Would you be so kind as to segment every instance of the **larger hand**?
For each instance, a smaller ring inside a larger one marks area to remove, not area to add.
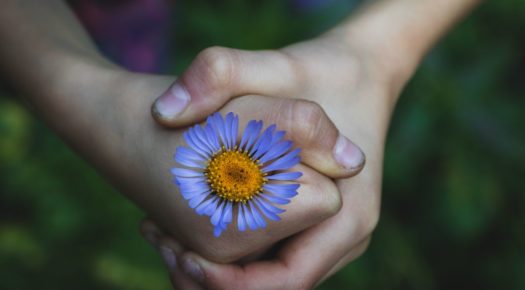
[[[206,49],[183,75],[176,86],[184,87],[198,99],[203,91],[219,98],[250,93],[281,96],[292,99],[306,99],[320,104],[344,135],[350,136],[360,144],[368,157],[367,166],[360,175],[351,179],[341,178],[336,182],[344,200],[341,211],[331,218],[300,233],[285,242],[273,260],[254,262],[242,266],[234,264],[223,265],[208,261],[193,253],[187,252],[183,255],[183,250],[173,239],[165,241],[165,245],[171,245],[183,261],[182,266],[200,285],[210,289],[307,289],[318,283],[360,255],[366,249],[379,215],[383,147],[393,100],[407,76],[382,64],[382,59],[364,46],[341,44],[337,34],[328,34],[319,39],[290,46],[278,51],[253,52],[221,48]],[[180,272],[174,271],[174,282],[184,288],[190,283]],[[226,86],[207,79],[217,74],[226,80]],[[176,119],[160,116],[159,122],[173,126]],[[156,230],[149,222],[142,228]],[[323,166],[316,166],[321,171]]]

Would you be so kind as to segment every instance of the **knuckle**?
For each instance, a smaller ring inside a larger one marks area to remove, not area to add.
[[[297,89],[302,88],[307,84],[309,79],[307,73],[309,70],[304,66],[303,62],[298,60],[294,55],[285,50],[276,50],[275,53],[279,64],[281,64],[281,68],[286,74],[290,78],[289,80],[291,92],[289,93],[293,94]]]
[[[196,61],[199,70],[202,74],[201,81],[208,84],[210,87],[215,88],[228,86],[232,81],[234,77],[234,71],[236,59],[233,50],[227,48],[215,46],[216,47],[211,47],[204,50],[197,56]]]
[[[329,216],[333,216],[336,214],[341,210],[342,206],[342,200],[341,196],[338,191],[334,190],[332,191],[326,195],[325,207],[325,211]]]
[[[299,101],[294,103],[291,114],[292,118],[291,119],[292,123],[290,127],[293,131],[295,138],[303,144],[313,144],[321,140],[326,129],[326,115],[321,106],[316,103],[309,101]]]
[[[322,197],[317,204],[317,215],[324,219],[331,217],[338,213],[341,209],[343,204],[342,198],[340,193],[336,186],[330,181],[313,184],[313,186],[318,187],[314,191],[321,193]]]

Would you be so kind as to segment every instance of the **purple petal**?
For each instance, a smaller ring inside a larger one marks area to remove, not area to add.
[[[212,144],[210,144],[205,130],[200,126],[196,126],[194,127],[193,128],[193,132],[202,143],[207,148],[210,155],[213,155],[214,151],[215,152]]]
[[[193,170],[181,168],[171,168],[170,171],[172,174],[178,177],[202,177],[204,173]]]
[[[207,180],[206,175],[205,177],[204,174],[202,176],[196,177],[185,177],[175,176],[175,178],[178,182],[179,185],[193,184],[197,183],[206,182]]]
[[[297,191],[296,190],[301,186],[298,184],[265,184],[263,188],[268,192],[278,196],[280,197],[289,198],[293,197],[297,195]]]
[[[260,163],[263,164],[278,157],[279,157],[286,152],[293,146],[293,142],[289,141],[286,141],[279,143],[268,150],[269,151],[260,158]]]
[[[216,201],[216,197],[214,197],[206,200],[198,206],[197,206],[195,210],[198,215],[203,215],[205,214],[205,210],[212,202]]]
[[[261,128],[262,130],[263,122],[261,121],[257,121],[253,130],[251,133],[244,149],[247,151],[249,151],[252,145],[257,139],[259,135]]]
[[[251,212],[248,208],[248,207],[243,204],[241,204],[241,207],[243,207],[244,217],[246,220],[247,225],[248,225],[251,230],[255,230],[258,228],[258,224],[257,223],[254,219]]]
[[[175,157],[174,157],[175,159],[177,155],[181,155],[185,157],[196,161],[205,162],[207,161],[207,159],[200,155],[194,150],[186,147],[181,146],[176,149]]]
[[[264,228],[266,227],[266,223],[264,219],[259,212],[255,206],[256,205],[251,204],[250,207],[252,215],[259,228]]]
[[[232,149],[234,140],[231,140],[232,133],[231,130],[233,126],[232,123],[234,114],[230,112],[230,113],[227,114],[225,118],[225,122],[224,126],[225,136],[226,140],[225,141],[227,150],[228,149]]]
[[[254,154],[253,158],[256,160],[258,159],[264,154],[271,148],[271,143],[273,131],[275,130],[275,125],[271,125],[260,138],[264,140],[259,144],[259,145],[257,149]]]
[[[233,206],[231,202],[227,202],[226,207],[224,211],[224,215],[223,220],[224,223],[231,223],[232,221],[232,210]]]
[[[193,127],[189,128],[187,132],[189,137],[198,147],[200,149],[204,152],[208,158],[212,155],[212,151],[205,141],[205,136],[201,136],[201,134],[197,132],[202,128],[198,125]]]
[[[212,128],[212,126],[208,123],[205,128],[207,138],[208,138],[209,143],[212,147],[214,153],[218,152],[221,148],[220,143],[218,139],[216,131]]]
[[[261,211],[263,215],[267,217],[271,220],[277,221],[281,219],[280,218],[278,215],[264,207],[261,203],[260,199],[258,198],[254,198],[253,200],[254,202],[258,207]]]
[[[190,179],[188,179],[184,180],[180,178],[178,178],[179,183],[179,189],[182,191],[194,192],[195,191],[206,191],[211,189],[206,181],[198,181],[196,182],[186,181]]]
[[[232,143],[231,148],[235,147],[235,146],[237,142],[238,131],[239,123],[239,119],[237,115],[234,115],[231,128],[231,139]]]
[[[254,132],[255,129],[258,121],[252,120],[250,121],[249,121],[245,129],[244,130],[239,146],[240,149],[243,150],[246,148],[244,147],[248,140]]]
[[[285,136],[286,132],[284,131],[279,131],[277,132],[273,135],[271,145],[269,145],[273,147],[276,144]]]
[[[268,172],[272,171],[283,170],[287,170],[296,165],[301,161],[300,157],[294,157],[293,159],[284,161],[277,165],[273,165],[272,167]],[[264,169],[263,172],[265,172]]]
[[[286,210],[280,208],[275,206],[271,203],[267,201],[262,198],[257,198],[258,204],[259,204],[265,209],[275,214],[280,214],[285,212]]]
[[[212,115],[212,123],[211,123],[220,138],[220,141],[221,145],[226,147],[226,135],[224,123],[224,119],[220,113],[216,113]]]
[[[182,165],[189,167],[191,167],[203,169],[205,168],[205,165],[203,163],[203,162],[196,161],[188,157],[187,156],[187,155],[180,154],[178,150],[177,153],[175,155],[175,161]]]
[[[238,215],[237,219],[238,229],[241,231],[245,231],[246,229],[246,222],[244,216],[244,210],[240,203],[239,205],[238,208]]]
[[[270,195],[263,193],[261,193],[260,196],[273,203],[280,204],[287,204],[291,201],[288,199],[279,197]]]
[[[264,172],[268,172],[276,170],[284,170],[290,168],[294,166],[300,162],[300,158],[297,156],[300,152],[299,148],[296,149],[288,153],[282,157],[276,160],[272,163],[266,167],[265,167],[261,170]]]
[[[189,130],[183,133],[183,137],[188,145],[199,154],[206,159],[208,159],[210,156],[205,149],[200,147],[200,145],[196,143],[193,139],[193,137],[190,133]]]
[[[257,141],[251,149],[250,151],[250,155],[254,155],[261,146],[262,145],[264,145],[264,147],[268,147],[270,145],[271,141],[271,137],[276,127],[276,125],[271,125],[263,131],[263,132]]]
[[[188,191],[180,190],[181,195],[185,198],[183,199],[189,200],[201,194],[206,191]]]
[[[284,172],[282,173],[275,174],[273,175],[269,175],[265,177],[269,180],[275,180],[290,181],[295,180],[299,178],[303,175],[301,172]]]
[[[214,235],[215,237],[219,237],[221,234],[223,230],[221,227],[221,225],[217,226],[215,226],[214,229]]]
[[[205,198],[209,196],[211,192],[209,191],[205,192],[204,192],[199,195],[196,195],[189,200],[189,207],[193,209],[203,202]]]
[[[216,196],[215,197],[212,203],[209,204],[204,210],[205,214],[208,216],[212,216],[215,212],[216,211],[220,201],[222,200]]]
[[[223,215],[223,211],[225,203],[226,202],[222,202],[218,207],[213,214],[211,218],[211,223],[215,226],[219,225],[222,217]]]

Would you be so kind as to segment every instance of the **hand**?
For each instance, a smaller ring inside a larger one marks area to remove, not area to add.
[[[407,78],[411,68],[399,67],[389,67],[380,53],[358,41],[342,44],[341,36],[334,32],[314,40],[290,46],[277,51],[265,51],[253,52],[222,48],[211,48],[200,54],[175,85],[188,91],[192,100],[199,101],[210,95],[214,101],[250,93],[294,99],[306,99],[320,104],[344,135],[349,136],[360,144],[368,157],[367,166],[360,175],[351,179],[341,177],[335,181],[343,197],[343,207],[339,213],[318,225],[313,226],[283,242],[274,259],[251,262],[244,265],[214,263],[184,248],[176,239],[165,234],[149,220],[142,224],[143,234],[153,233],[160,242],[162,251],[171,251],[178,257],[179,267],[172,267],[171,275],[174,285],[184,289],[203,287],[207,289],[308,289],[319,283],[364,252],[370,240],[371,234],[379,218],[382,162],[386,130],[394,101]],[[180,111],[178,116],[155,115],[158,122],[170,126],[177,126],[177,116],[183,119],[186,112],[191,112],[190,108]],[[154,111],[160,112],[156,107],[163,102],[162,98],[154,104]]]
[[[316,171],[314,160],[324,160],[323,166],[335,176],[351,176],[359,171],[363,161],[362,152],[350,142],[344,143],[356,153],[355,163],[345,167],[338,163],[332,152],[337,140],[347,140],[339,137],[338,131],[319,106],[305,101],[280,100],[257,96],[235,100],[222,108],[223,112],[233,111],[239,114],[242,123],[252,118],[263,119],[267,125],[275,122],[280,129],[288,131],[288,137],[303,149],[303,164],[298,167],[304,174],[299,197],[288,207],[283,219],[290,222],[271,223],[265,230],[239,235],[231,227],[218,239],[213,236],[209,219],[199,218],[181,197],[168,170],[175,165],[171,158],[176,147],[182,143],[181,131],[170,132],[156,125],[152,120],[147,109],[152,99],[166,90],[173,79],[161,76],[129,73],[108,61],[98,52],[69,9],[60,1],[54,1],[48,5],[21,5],[16,1],[6,1],[0,10],[0,37],[3,41],[0,51],[0,69],[16,90],[24,96],[32,108],[60,135],[113,184],[147,212],[168,232],[178,237],[183,244],[189,245],[205,257],[217,261],[232,261],[269,246],[279,240],[331,216],[340,208],[340,196],[333,182]],[[204,119],[208,112],[220,109],[212,103],[192,102],[188,110],[195,109],[192,114],[185,114],[188,124]],[[308,134],[313,126],[323,136],[321,141]],[[316,116],[319,122],[312,124],[304,121],[305,116]],[[232,240],[244,242],[240,245],[231,243]]]
[[[110,108],[123,108],[119,110],[112,110],[114,120],[110,123],[119,138],[117,144],[125,144],[117,155],[105,154],[102,160],[106,165],[110,164],[113,168],[106,169],[111,181],[122,185],[121,189],[169,232],[175,236],[185,245],[191,245],[192,249],[211,260],[223,262],[233,261],[272,245],[277,241],[322,221],[336,213],[341,205],[339,193],[333,181],[317,172],[315,160],[324,160],[323,166],[330,169],[334,176],[350,176],[355,174],[361,169],[364,160],[361,152],[351,143],[345,143],[352,151],[359,155],[355,160],[360,162],[346,168],[340,165],[334,157],[333,149],[339,137],[338,130],[317,105],[304,101],[257,96],[248,96],[233,100],[224,106],[221,112],[237,112],[243,125],[250,119],[263,119],[265,124],[276,123],[279,129],[287,131],[287,136],[303,149],[302,159],[303,163],[296,168],[304,174],[299,181],[302,185],[298,196],[287,206],[281,222],[270,222],[266,229],[252,232],[240,233],[232,226],[218,238],[213,237],[213,230],[208,218],[198,216],[177,191],[177,187],[173,183],[168,169],[174,166],[172,155],[177,145],[182,144],[181,136],[182,130],[167,130],[153,123],[144,105],[152,100],[147,96],[159,95],[158,89],[166,86],[167,79],[151,76],[126,73],[115,87],[119,89],[115,103],[109,105]],[[192,118],[201,119],[205,116],[193,114]],[[113,150],[114,140],[107,144]],[[316,123],[308,122],[312,117],[316,119]],[[117,111],[125,112],[122,118]],[[196,119],[188,119],[190,123]],[[199,106],[193,103],[189,106]],[[312,129],[317,131],[312,135]]]
[[[233,265],[223,266],[209,262],[194,254],[179,254],[188,265],[199,265],[204,274],[200,283],[211,288],[250,288],[279,289],[307,288],[318,283],[358,255],[367,244],[367,238],[378,220],[379,197],[383,143],[389,116],[398,93],[417,65],[419,60],[438,38],[468,11],[479,4],[479,0],[448,0],[439,4],[429,1],[372,1],[344,24],[317,40],[289,47],[277,52],[265,52],[252,59],[249,53],[243,54],[244,58],[224,62],[221,56],[216,64],[226,63],[227,70],[217,70],[228,74],[225,80],[231,81],[231,94],[223,89],[223,96],[236,96],[251,92],[270,95],[318,100],[341,130],[363,145],[370,157],[368,168],[355,180],[340,180],[336,182],[343,195],[344,204],[340,213],[286,241],[274,261],[249,264],[243,268]],[[172,192],[165,169],[168,165],[169,147],[177,144],[177,134],[169,134],[147,122],[148,114],[143,109],[149,101],[148,96],[155,95],[171,81],[164,77],[115,73],[115,66],[101,56],[66,6],[60,1],[39,5],[19,5],[18,1],[3,1],[1,10],[0,35],[2,42],[0,69],[17,92],[24,94],[32,107],[52,127],[113,182],[128,190],[128,195],[156,217],[168,234],[175,234],[186,245],[194,239],[203,243],[199,235],[184,234],[183,221],[169,218],[177,208],[177,195]],[[309,144],[318,149],[335,144],[335,139],[319,140],[323,146]],[[218,256],[232,258],[247,249],[233,249],[234,254]],[[334,212],[333,207],[321,205],[319,212]],[[250,63],[269,70],[256,71]],[[105,69],[91,70],[99,62]],[[325,158],[330,163],[331,154],[325,154]],[[210,106],[204,112],[217,109]],[[189,89],[193,95],[199,90]],[[334,171],[334,175],[345,176]]]

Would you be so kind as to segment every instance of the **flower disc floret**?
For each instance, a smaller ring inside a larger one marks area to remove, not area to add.
[[[264,175],[256,161],[252,160],[246,152],[242,152],[238,150],[221,151],[218,155],[213,156],[205,170],[205,174],[208,182],[213,192],[219,196],[232,202],[245,202],[249,200],[258,193],[262,192],[262,189],[265,182]]]

